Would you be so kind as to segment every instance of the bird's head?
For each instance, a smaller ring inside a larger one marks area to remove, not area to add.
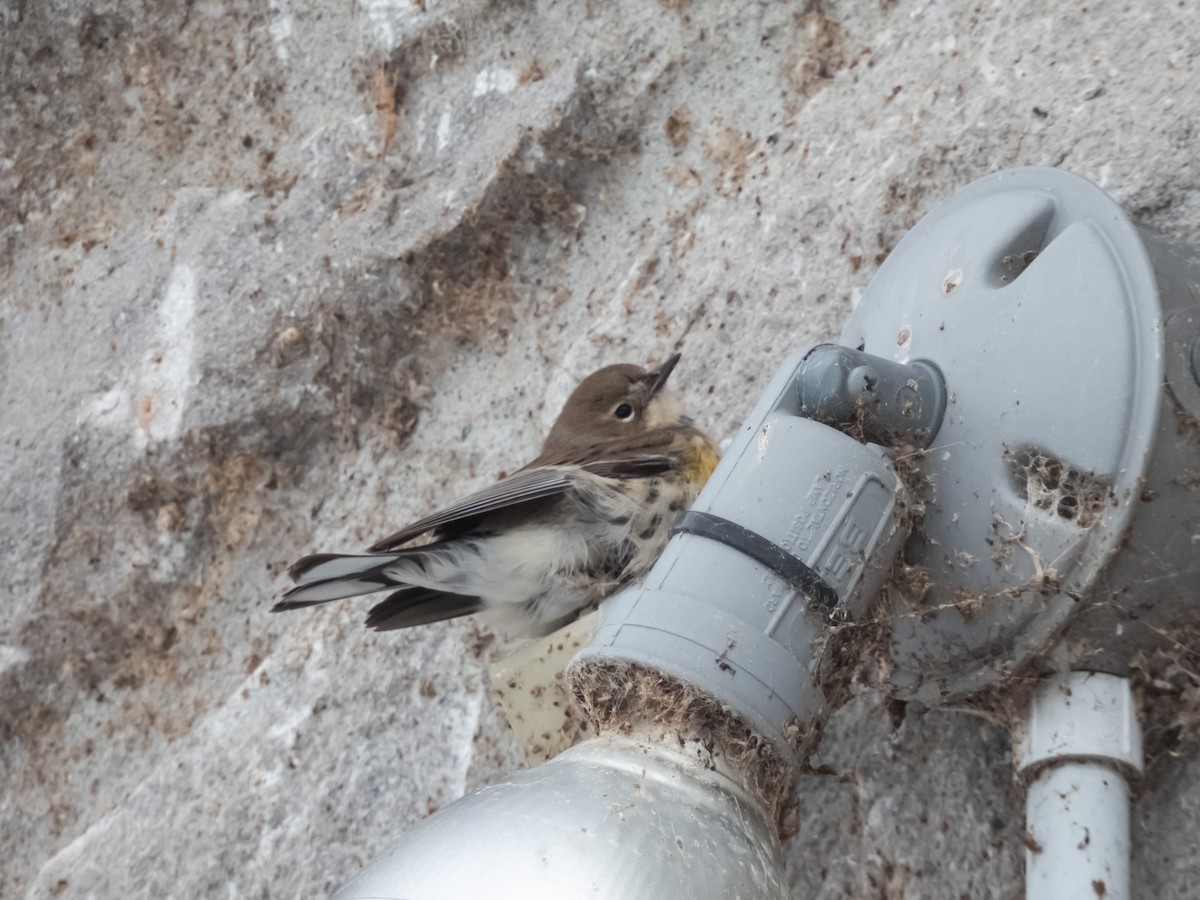
[[[656,369],[645,369],[629,364],[610,365],[587,376],[568,398],[546,441],[546,447],[564,448],[624,437],[632,437],[685,421],[679,399],[664,385],[681,356],[675,353]]]

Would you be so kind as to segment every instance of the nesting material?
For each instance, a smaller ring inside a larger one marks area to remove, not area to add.
[[[788,831],[785,825],[794,806],[794,781],[804,749],[812,743],[810,734],[797,725],[782,737],[797,751],[793,760],[784,757],[769,738],[754,730],[725,704],[694,686],[651,667],[623,660],[590,660],[573,665],[567,673],[568,684],[583,715],[599,733],[651,734],[697,745],[706,753],[706,764],[730,776],[759,801],[782,835]]]

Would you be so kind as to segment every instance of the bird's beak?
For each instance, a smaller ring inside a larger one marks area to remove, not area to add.
[[[654,397],[663,387],[682,355],[677,353],[671,356],[655,370],[651,371],[648,375],[649,386],[648,399]]]

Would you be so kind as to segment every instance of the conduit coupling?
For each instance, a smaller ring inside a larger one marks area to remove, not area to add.
[[[1128,777],[1139,776],[1143,768],[1142,738],[1129,679],[1107,674],[1075,671],[1046,678],[1032,698],[1027,716],[1014,727],[1013,744],[1017,769],[1028,785],[1026,807],[1026,900],[1128,900],[1130,896],[1130,826]]]

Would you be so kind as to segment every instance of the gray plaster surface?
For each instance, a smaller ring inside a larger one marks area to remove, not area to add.
[[[717,437],[730,433],[786,353],[832,337],[881,261],[920,216],[965,183],[1012,164],[1058,165],[1098,182],[1140,223],[1200,245],[1200,10],[1195,3],[672,2],[357,0],[0,0],[0,838],[0,897],[311,897],[331,893],[391,837],[436,808],[517,768],[520,756],[487,689],[486,667],[503,646],[467,620],[381,636],[361,629],[365,603],[270,617],[290,560],[315,549],[353,549],[532,458],[569,388],[598,365],[685,354],[674,378],[695,418]],[[1008,733],[978,716],[897,706],[867,691],[835,714],[819,755],[832,774],[802,779],[800,832],[786,846],[796,898],[1009,898],[1022,896],[1022,799],[1011,779]],[[1135,807],[1136,898],[1196,897],[1200,770],[1188,750],[1154,766]]]

